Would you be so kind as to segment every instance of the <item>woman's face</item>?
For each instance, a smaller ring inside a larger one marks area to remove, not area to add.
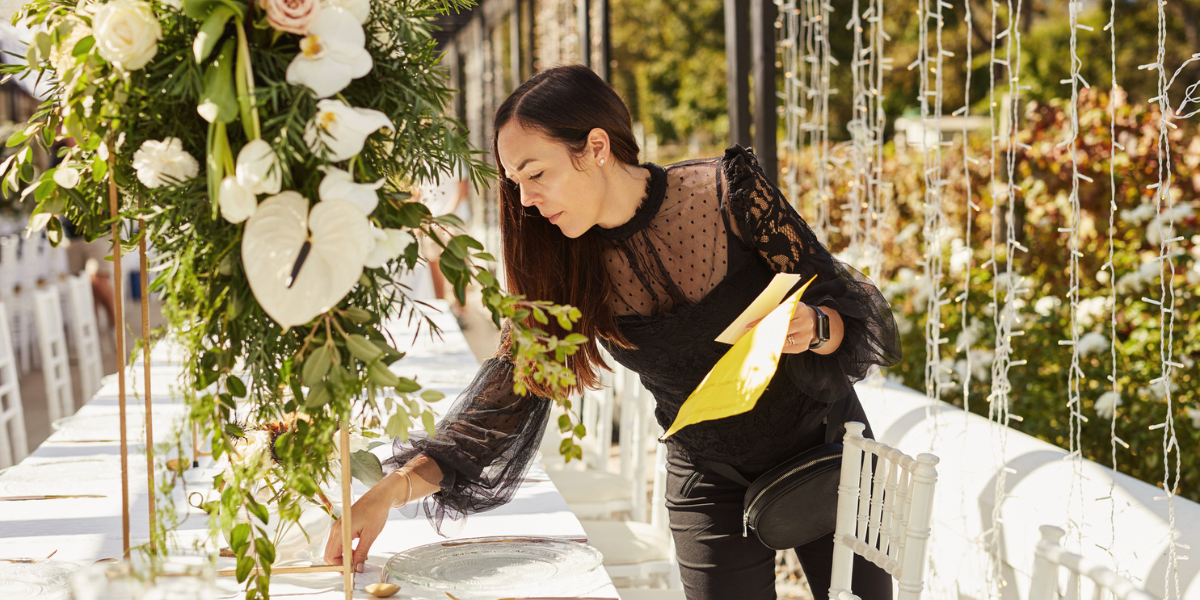
[[[577,238],[598,222],[605,188],[603,177],[599,175],[598,161],[607,154],[607,143],[598,148],[590,143],[583,156],[573,160],[570,150],[564,145],[547,137],[538,131],[526,128],[515,122],[510,122],[500,129],[497,140],[500,164],[504,176],[519,187],[520,202],[526,207],[534,207],[569,238]]]

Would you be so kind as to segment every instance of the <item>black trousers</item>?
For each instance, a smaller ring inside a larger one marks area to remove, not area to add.
[[[693,464],[680,455],[673,444],[668,444],[666,494],[670,525],[675,544],[683,584],[688,600],[776,600],[774,561],[776,552],[762,544],[752,532],[743,538],[742,515],[746,487]],[[825,537],[795,549],[816,600],[828,599],[833,553],[833,533]],[[892,578],[880,568],[855,554],[853,570],[852,591],[864,600],[892,600]],[[817,432],[791,455],[797,454],[824,441],[824,430]],[[739,468],[739,472],[752,481],[769,467],[759,470]],[[850,412],[850,419],[867,423],[861,407],[856,405]],[[837,497],[814,498],[813,502],[837,504]],[[797,518],[803,518],[805,507],[797,506]],[[685,483],[693,479],[687,494],[683,494]],[[866,436],[872,437],[868,424]]]

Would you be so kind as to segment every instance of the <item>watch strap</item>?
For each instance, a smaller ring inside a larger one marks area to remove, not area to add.
[[[814,332],[814,337],[812,342],[810,343],[809,350],[817,349],[823,346],[829,339],[829,320],[827,316],[815,306],[809,305],[814,312],[816,326]]]

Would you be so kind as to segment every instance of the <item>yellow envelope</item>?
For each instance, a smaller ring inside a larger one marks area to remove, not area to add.
[[[816,277],[815,274],[804,286],[779,305],[734,344],[732,348],[721,358],[683,404],[670,428],[660,439],[666,439],[687,425],[733,416],[753,409],[775,373],[786,341],[788,326],[803,293]]]

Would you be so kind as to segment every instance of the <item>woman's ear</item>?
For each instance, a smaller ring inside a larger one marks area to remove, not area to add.
[[[588,166],[599,166],[611,162],[610,140],[606,131],[601,128],[593,128],[589,133],[587,139],[587,144],[585,152],[585,159],[592,164]]]

